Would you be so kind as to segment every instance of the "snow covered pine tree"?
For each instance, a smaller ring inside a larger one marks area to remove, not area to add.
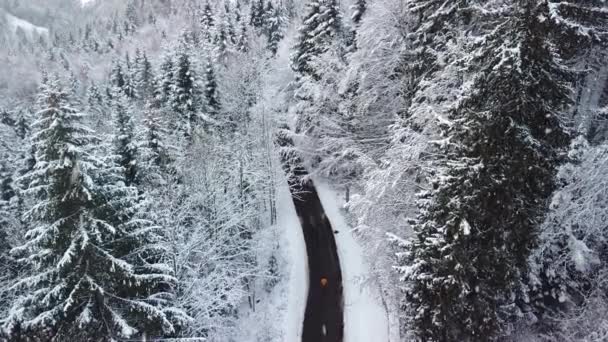
[[[171,306],[171,289],[176,280],[166,272],[166,265],[154,263],[154,251],[152,247],[158,227],[138,216],[137,191],[124,185],[120,167],[109,165],[93,157],[89,150],[96,140],[91,131],[81,123],[84,115],[69,106],[67,94],[56,79],[52,79],[43,86],[39,101],[40,110],[33,126],[33,136],[36,153],[36,164],[34,170],[24,176],[29,185],[26,191],[33,204],[26,216],[31,227],[26,235],[26,242],[11,252],[30,268],[28,274],[15,284],[14,288],[24,290],[23,295],[15,301],[3,326],[3,332],[8,340],[109,341],[147,336],[169,336],[175,334],[186,316]]]
[[[559,118],[570,102],[570,89],[567,85],[568,75],[553,53],[545,19],[550,15],[546,2],[516,1],[501,9],[502,16],[490,18],[499,29],[487,33],[476,47],[474,64],[480,70],[471,93],[460,103],[444,126],[446,138],[440,145],[445,157],[431,182],[433,190],[421,193],[420,205],[421,213],[415,224],[416,237],[411,248],[411,266],[405,266],[405,276],[411,283],[407,293],[412,326],[417,337],[425,341],[486,341],[498,339],[524,299],[518,293],[526,268],[528,256],[533,248],[548,198],[554,189],[553,181],[560,151],[568,145],[569,139]]]

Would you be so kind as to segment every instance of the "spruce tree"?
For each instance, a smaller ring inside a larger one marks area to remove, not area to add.
[[[264,29],[264,33],[267,39],[267,49],[274,55],[276,54],[278,49],[278,45],[284,36],[283,32],[284,20],[280,7],[275,8],[270,1],[266,7],[265,12]]]
[[[217,87],[217,83],[214,69],[212,63],[208,60],[205,72],[205,86],[203,94],[204,98],[204,106],[205,112],[210,118],[214,120],[219,120],[218,116],[221,106],[218,98]]]
[[[11,245],[9,242],[10,236],[9,234],[13,234],[17,227],[13,227],[14,222],[13,217],[14,210],[11,207],[9,202],[5,201],[0,198],[0,272],[2,272],[2,277],[0,277],[0,313],[3,317],[7,317],[7,312],[10,307],[10,303],[12,295],[8,284],[15,278],[15,273],[14,261],[10,255]]]
[[[14,129],[17,137],[22,140],[27,139],[25,138],[29,136],[30,129],[28,116],[27,116],[25,111],[21,110],[19,110],[17,116]]]
[[[307,12],[303,19],[303,24],[299,29],[299,33],[296,44],[293,48],[293,52],[291,58],[291,66],[294,71],[301,74],[311,74],[315,73],[310,64],[313,57],[322,53],[322,48],[316,40],[315,30],[319,25],[319,19],[321,10],[319,1],[311,1],[306,6]]]
[[[125,65],[124,69],[123,74],[124,83],[122,87],[122,91],[128,98],[133,99],[137,98],[137,93],[135,81],[136,75],[128,53],[127,53],[125,57]]]
[[[351,19],[352,19],[353,24],[357,25],[360,23],[363,16],[367,9],[367,0],[356,0],[354,4],[352,6],[353,11]]]
[[[315,71],[313,65],[313,60],[317,57],[324,53],[335,40],[341,32],[342,20],[338,3],[334,0],[313,1],[306,4],[307,12],[303,19],[303,23],[299,30],[298,37],[295,44],[291,58],[291,66],[294,71],[301,75],[305,75],[312,76],[318,79],[319,75]]]
[[[158,108],[169,101],[173,90],[174,84],[174,63],[172,55],[167,52],[163,57],[163,60],[160,66],[160,70],[156,83],[154,104]]]
[[[237,34],[236,30],[235,23],[233,20],[233,16],[230,10],[229,2],[225,2],[225,10],[223,18],[224,26],[226,30],[226,34],[228,38],[228,40],[231,45],[235,45],[237,41]],[[234,14],[239,16],[241,15],[239,14]]]
[[[135,0],[128,0],[126,10],[125,16],[126,16],[129,26],[129,31],[135,31],[135,29],[141,25],[141,20],[140,20],[136,5]]]
[[[118,158],[118,165],[122,168],[124,175],[125,185],[130,186],[137,183],[138,179],[138,170],[137,159],[138,155],[137,144],[135,140],[133,117],[127,96],[121,93],[117,88],[114,93],[112,104],[114,131],[114,153]]]
[[[200,15],[200,23],[203,37],[208,43],[212,43],[215,33],[215,24],[214,13],[208,0],[205,4],[203,9]]]
[[[134,81],[138,99],[145,102],[149,99],[152,93],[154,76],[153,75],[152,65],[147,56],[145,52],[141,52],[138,48],[136,52],[134,72]]]
[[[235,16],[234,14],[235,21],[237,24],[241,22],[242,21],[244,21],[242,17],[241,8],[241,2],[237,0],[235,3],[235,11],[234,9]]]
[[[224,55],[228,48],[229,38],[226,27],[224,22],[220,22],[217,26],[216,34],[214,38],[215,51],[220,60],[223,60]]]
[[[87,91],[87,103],[90,109],[91,108],[95,108],[103,104],[104,103],[104,99],[98,87],[95,83],[91,83]]]
[[[247,52],[249,49],[249,37],[248,26],[245,21],[241,21],[237,38],[236,47],[237,51],[242,52]]]
[[[250,19],[249,24],[257,30],[261,30],[264,24],[264,4],[263,0],[252,0],[250,8]]]
[[[3,201],[7,203],[16,195],[15,189],[13,187],[13,176],[11,171],[7,164],[8,160],[10,160],[10,156],[8,154],[4,155],[5,154],[1,155],[2,159],[0,159],[0,201]],[[4,141],[0,142],[4,145],[5,143]]]
[[[268,28],[270,24],[272,16],[274,15],[275,9],[274,5],[273,5],[272,1],[268,0],[263,8],[262,17],[262,23],[261,32],[264,34],[268,35]]]
[[[166,183],[167,179],[167,174],[170,173],[169,166],[170,162],[176,151],[171,151],[167,142],[168,132],[165,124],[162,120],[158,112],[149,107],[145,114],[144,123],[144,136],[142,144],[140,146],[142,162],[142,180],[148,185],[155,187]]]
[[[498,339],[511,315],[517,315],[517,304],[524,300],[519,293],[520,285],[526,270],[526,260],[535,244],[538,227],[544,213],[547,199],[554,187],[553,180],[560,150],[568,144],[568,137],[559,118],[570,101],[569,76],[553,53],[545,19],[549,14],[547,5],[521,1],[510,5],[501,19],[500,29],[487,34],[475,53],[479,72],[472,91],[451,114],[449,120],[443,123],[445,139],[437,143],[445,158],[436,164],[437,170],[431,180],[432,190],[420,194],[420,215],[414,223],[415,237],[411,247],[409,265],[401,268],[410,282],[407,291],[408,306],[415,335],[424,341],[485,341]]]
[[[56,80],[51,80],[42,90],[39,103],[41,109],[33,126],[34,130],[33,139],[36,152],[36,164],[33,171],[23,177],[29,184],[27,192],[35,203],[26,215],[31,226],[24,244],[11,252],[31,267],[31,273],[19,280],[13,288],[21,290],[21,296],[14,303],[4,327],[9,339],[103,341],[121,339],[140,338],[144,333],[150,336],[162,336],[174,334],[177,326],[169,319],[183,315],[168,306],[170,295],[164,291],[175,283],[175,278],[166,274],[161,265],[147,263],[150,249],[148,243],[155,240],[156,229],[147,221],[137,217],[137,191],[126,186],[117,168],[91,156],[88,148],[98,141],[82,122],[84,116],[68,104],[68,97]]]
[[[353,25],[350,31],[350,36],[349,34],[347,45],[351,52],[357,49],[357,33],[363,16],[367,9],[367,0],[356,0],[354,4],[351,7],[352,12],[351,19]]]
[[[603,162],[601,148],[596,150],[587,140],[593,141],[595,133],[602,130],[597,121],[592,119],[593,123],[583,123],[575,129],[582,135],[573,140],[568,155],[568,164],[562,166],[557,178],[561,189],[553,194],[549,214],[543,225],[535,253],[530,257],[526,291],[531,304],[531,311],[538,320],[537,327],[541,330],[552,331],[557,337],[564,324],[557,318],[564,315],[578,316],[588,302],[587,296],[595,289],[597,277],[603,276],[598,269],[584,263],[593,264],[597,257],[601,260],[598,265],[605,264],[605,253],[593,253],[598,250],[605,250],[602,234],[597,234],[594,230],[594,220],[585,215],[586,211],[594,213],[590,217],[601,217],[601,211],[594,208],[593,201],[602,198],[601,192],[596,192],[594,188],[601,188],[602,178],[596,179],[585,172],[594,173],[585,164],[594,164],[600,169]],[[599,0],[593,0],[582,3],[576,3],[551,1],[547,3],[548,8],[543,15],[548,19],[545,27],[554,37],[553,48],[561,54],[563,60],[587,60],[583,73],[579,74],[579,81],[597,72],[590,65],[597,63],[589,57],[604,33],[608,31],[608,14],[605,3]],[[581,105],[577,102],[571,117],[580,123],[585,121],[578,118]],[[578,86],[578,97],[582,91],[590,91],[587,86]],[[594,195],[589,196],[587,190],[590,182]]]
[[[197,123],[197,116],[200,104],[199,93],[196,82],[196,76],[189,51],[190,49],[186,43],[182,42],[179,47],[176,56],[176,63],[173,73],[174,77],[171,101],[172,108],[180,115],[180,128],[186,137],[191,137],[194,129]]]
[[[124,88],[125,84],[125,76],[122,64],[117,60],[114,60],[110,77],[111,83],[114,87],[117,87],[122,90]]]

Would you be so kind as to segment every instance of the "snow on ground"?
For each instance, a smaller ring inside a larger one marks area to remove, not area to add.
[[[37,26],[27,21],[14,16],[6,12],[6,18],[8,25],[11,31],[15,32],[20,29],[23,30],[29,39],[33,39],[37,35],[41,35],[48,36],[49,32],[47,28]]]
[[[294,342],[301,341],[302,330],[308,291],[308,268],[306,247],[301,227],[286,181],[284,179],[277,190],[277,224],[264,232],[258,238],[261,244],[268,246],[276,245],[274,249],[278,260],[279,272],[279,280],[270,293],[266,292],[261,285],[257,291],[258,301],[255,312],[249,310],[241,317],[239,331],[236,341],[243,342]],[[259,257],[261,261],[268,260],[270,248],[262,248]],[[258,285],[264,284],[262,280]]]
[[[339,230],[335,235],[342,272],[344,292],[344,313],[345,317],[344,336],[344,342],[383,342],[396,341],[393,330],[389,325],[389,321],[387,311],[382,304],[380,291],[368,277],[369,269],[365,261],[364,252],[356,240],[350,228],[347,224],[340,210],[341,201],[336,193],[325,183],[315,178],[314,182],[321,201],[334,230]]]

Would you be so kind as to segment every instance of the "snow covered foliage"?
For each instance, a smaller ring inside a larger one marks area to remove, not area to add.
[[[95,2],[83,7],[65,9],[80,20],[76,25],[49,24],[49,40],[23,41],[8,36],[1,50],[5,72],[0,78],[1,211],[0,234],[7,237],[0,249],[2,272],[0,298],[4,338],[107,340],[184,337],[223,341],[238,333],[237,317],[254,308],[267,263],[257,263],[258,231],[276,222],[275,181],[276,163],[272,148],[274,118],[255,105],[262,96],[269,56],[277,49],[286,25],[283,6],[264,3],[262,15],[267,25],[256,32],[244,18],[250,7],[243,3],[199,3],[170,4],[161,1]],[[16,13],[22,7],[2,2],[0,6]],[[33,100],[41,83],[44,90],[37,105]],[[30,126],[30,112],[35,112],[35,124]]]
[[[530,286],[536,296],[530,299],[537,305],[536,312],[539,320],[543,320],[546,329],[544,334],[547,339],[574,340],[599,340],[606,335],[608,321],[604,318],[608,306],[606,300],[606,274],[608,238],[605,229],[608,216],[606,209],[606,186],[605,171],[607,160],[606,145],[590,146],[584,137],[578,137],[572,144],[569,156],[571,161],[561,167],[557,176],[559,181],[560,187],[553,195],[548,213],[539,236],[539,246],[530,257]],[[591,326],[586,322],[595,322]]]
[[[199,106],[200,98],[197,87],[196,78],[192,64],[190,54],[191,48],[188,47],[183,39],[177,51],[174,63],[174,68],[171,74],[173,77],[172,87],[169,100],[174,111],[180,115],[176,119],[178,123],[178,129],[187,137],[191,137],[197,121],[196,114]]]
[[[549,1],[411,1],[354,2],[355,47],[340,55],[340,44],[350,43],[336,34],[320,37],[324,7],[324,2],[310,1],[292,53],[292,66],[297,76],[290,110],[296,117],[296,144],[310,169],[354,190],[349,208],[356,227],[371,248],[377,251],[372,259],[378,266],[374,276],[384,279],[388,298],[399,298],[396,277],[389,272],[395,264],[403,282],[403,335],[424,340],[456,340],[497,339],[513,333],[512,326],[536,311],[528,303],[528,256],[535,252],[549,198],[556,187],[554,176],[568,142],[575,83],[580,75],[573,66],[583,63],[605,32],[605,17],[602,3],[573,4]],[[352,158],[340,158],[349,152]]]
[[[320,75],[319,71],[315,71],[314,67],[311,65],[313,58],[318,57],[327,50],[332,43],[332,38],[334,38],[341,32],[342,28],[341,12],[338,7],[338,3],[333,0],[323,0],[319,1],[312,1],[307,3],[306,11],[299,32],[296,44],[293,49],[293,54],[291,58],[293,70],[302,75],[306,75],[318,78]]]
[[[286,293],[277,255],[290,253],[270,237],[280,235],[276,198],[279,157],[302,164],[310,175],[331,183],[344,194],[344,212],[368,255],[369,278],[379,285],[389,320],[400,327],[402,340],[448,341],[513,340],[603,340],[606,332],[605,168],[608,71],[605,67],[608,9],[604,0],[567,1],[555,0],[245,0],[227,1],[103,0],[83,4],[70,0],[0,0],[0,291],[0,317],[4,339],[94,339],[190,338],[211,341],[242,340],[248,330],[257,332],[248,339],[280,340],[281,327],[261,331],[242,326],[260,317],[271,317],[259,327],[271,327],[278,315],[254,311],[289,305],[260,293]],[[275,146],[275,139],[293,141],[292,147]]]
[[[542,18],[548,14],[547,4],[514,4],[511,8],[500,8],[504,23],[495,23],[498,28],[477,39],[485,42],[478,48],[474,46],[479,72],[471,92],[454,110],[444,124],[444,140],[437,143],[444,156],[431,180],[432,190],[420,193],[420,213],[414,226],[416,233],[411,249],[411,264],[404,269],[406,279],[412,282],[407,291],[415,334],[421,338],[433,340],[452,339],[474,340],[482,336],[491,339],[502,333],[511,315],[516,315],[517,292],[526,259],[534,245],[535,234],[545,209],[544,205],[553,188],[552,182],[557,155],[568,139],[559,118],[569,103],[570,89],[565,87],[567,76],[552,54]],[[514,98],[507,92],[496,92],[495,89],[517,89],[520,95]]]
[[[36,163],[32,171],[22,177],[27,184],[26,193],[34,204],[25,216],[30,227],[25,236],[26,242],[10,252],[28,267],[27,275],[15,282],[12,287],[24,292],[13,304],[8,316],[4,321],[4,330],[9,339],[32,338],[77,338],[86,340],[102,336],[121,338],[132,338],[143,334],[162,335],[176,333],[184,315],[170,306],[172,296],[170,291],[177,281],[154,262],[155,254],[148,244],[155,242],[159,227],[137,216],[137,198],[134,189],[126,187],[117,168],[91,156],[89,149],[95,138],[89,128],[82,124],[83,115],[69,105],[68,96],[56,79],[52,78],[43,86],[39,100],[40,110],[33,125],[34,132],[32,137],[36,154]]]
[[[112,111],[114,115],[114,129],[116,133],[114,137],[114,152],[119,158],[118,164],[124,171],[124,179],[127,186],[134,184],[138,176],[137,163],[138,151],[136,141],[135,143],[133,116],[128,103],[127,96],[119,90],[112,95]]]

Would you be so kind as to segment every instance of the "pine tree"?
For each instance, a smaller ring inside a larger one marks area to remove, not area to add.
[[[141,21],[139,17],[136,5],[135,0],[128,0],[126,9],[126,13],[125,15],[127,19],[128,25],[129,23],[128,30],[129,31],[134,32],[136,28],[140,26],[141,25]]]
[[[18,118],[14,119],[12,113],[0,109],[0,242],[0,271],[2,275],[0,279],[0,312],[5,314],[8,304],[5,296],[10,292],[9,285],[5,281],[14,279],[14,266],[9,253],[12,243],[17,240],[20,233],[19,219],[20,213],[18,206],[21,199],[19,195],[19,185],[16,179],[20,159],[24,159],[21,154],[26,148],[23,143],[28,134],[29,128],[25,121],[24,111],[17,109],[15,114]]]
[[[355,51],[357,48],[357,34],[362,19],[367,9],[367,0],[356,0],[354,4],[351,7],[352,12],[351,19],[352,25],[348,39],[346,44],[351,52]]]
[[[162,120],[159,115],[153,108],[149,108],[145,113],[144,124],[144,130],[145,136],[142,145],[139,146],[141,151],[143,174],[143,181],[149,185],[155,187],[166,183],[167,179],[167,174],[170,172],[169,167],[171,160],[176,151],[170,151],[170,147],[167,144],[168,131],[165,129],[166,125]]]
[[[419,339],[430,341],[462,340],[467,341],[496,340],[512,314],[516,315],[517,300],[523,300],[518,293],[526,268],[526,260],[535,244],[539,223],[544,213],[547,199],[554,187],[553,180],[559,152],[568,142],[568,137],[559,118],[570,102],[570,90],[567,85],[568,75],[552,51],[545,19],[549,13],[546,5],[520,2],[509,7],[500,30],[488,34],[476,53],[480,70],[473,91],[451,114],[450,121],[444,123],[445,140],[439,142],[445,158],[437,164],[436,175],[430,180],[434,190],[421,193],[419,202],[421,213],[414,225],[416,236],[412,244],[409,265],[402,269],[410,283],[407,294],[414,332]]]
[[[235,3],[235,7],[234,11],[235,15],[234,14],[235,23],[238,24],[242,21],[244,21],[242,16],[241,9],[241,5],[240,1],[236,1]]]
[[[12,173],[7,165],[7,161],[10,157],[7,155],[3,155],[0,161],[0,201],[3,201],[7,203],[16,195],[15,189],[13,187],[13,178]]]
[[[12,280],[14,278],[13,261],[10,255],[11,246],[9,242],[10,236],[9,234],[14,232],[16,227],[11,227],[13,224],[13,210],[10,206],[10,203],[0,198],[0,270],[3,276],[0,280],[0,284],[2,284],[2,288],[0,290],[0,314],[7,315],[7,310],[10,306],[10,301],[6,292],[11,291],[8,288],[7,284],[3,284],[6,279]]]
[[[353,24],[357,25],[360,23],[363,16],[367,9],[367,0],[356,0],[354,5],[353,3],[352,7],[353,11],[351,19],[352,19]]]
[[[275,8],[270,0],[267,5],[265,10],[264,25],[264,33],[267,38],[267,49],[274,55],[276,54],[278,49],[278,45],[284,36],[283,32],[284,20],[283,16],[279,7]]]
[[[69,74],[68,80],[70,89],[70,93],[71,93],[73,97],[72,101],[77,102],[80,100],[79,93],[81,86],[80,82],[76,76],[73,72],[74,71],[70,71]]]
[[[123,74],[124,83],[122,87],[122,91],[128,98],[133,99],[137,98],[137,93],[135,81],[136,75],[128,53],[127,53],[125,57],[125,66]]]
[[[162,271],[161,265],[148,264],[141,259],[149,250],[147,243],[154,239],[155,230],[148,221],[137,219],[136,190],[125,186],[117,169],[90,155],[87,148],[97,141],[91,130],[81,123],[83,116],[66,102],[69,96],[54,79],[43,87],[39,102],[41,109],[34,124],[34,144],[36,151],[36,164],[34,170],[23,178],[29,182],[27,192],[36,203],[26,215],[32,227],[26,235],[27,242],[11,251],[32,267],[32,273],[21,279],[14,287],[22,290],[22,295],[14,303],[4,327],[10,341],[25,338],[40,340],[78,340],[83,341],[137,338],[144,333],[157,336],[174,334],[177,328],[170,320],[174,313],[180,315],[178,311],[167,306],[168,293],[164,290],[176,280]]]
[[[160,66],[160,72],[157,79],[156,84],[155,95],[155,99],[154,103],[157,108],[168,102],[169,98],[171,97],[172,91],[174,87],[174,62],[172,57],[169,53],[165,53],[163,60]]]
[[[124,88],[125,84],[125,76],[122,65],[118,60],[114,60],[110,77],[111,83],[113,86],[118,88],[122,90]]]
[[[250,11],[250,19],[249,24],[253,27],[258,30],[262,30],[264,23],[264,4],[263,0],[252,0]]]
[[[275,10],[273,3],[269,0],[263,8],[262,17],[262,23],[261,32],[264,34],[268,35],[268,29],[272,20],[271,18],[273,17]]]
[[[214,35],[215,31],[215,21],[213,11],[208,1],[207,0],[200,16],[200,22],[203,38],[209,43],[213,42]]]
[[[186,137],[191,137],[197,123],[197,116],[200,103],[199,94],[199,90],[197,89],[196,76],[189,52],[190,49],[186,43],[182,42],[178,48],[175,67],[173,73],[174,77],[171,101],[172,108],[181,115],[180,122],[180,128]]]
[[[233,16],[231,11],[229,2],[225,2],[225,9],[223,19],[226,32],[228,39],[231,45],[235,45],[237,41],[237,34],[235,26],[235,22],[233,20]],[[240,18],[240,13],[236,12],[234,16],[239,17],[237,23]]]
[[[319,2],[315,1],[311,1],[306,6],[307,12],[303,19],[303,24],[299,29],[299,33],[296,44],[292,49],[293,53],[291,57],[291,65],[293,70],[301,74],[312,74],[313,70],[310,64],[313,56],[322,54],[322,50],[315,38],[315,30],[319,23],[318,19],[320,15],[321,10]]]
[[[87,91],[87,103],[89,107],[90,108],[92,108],[102,105],[104,101],[103,97],[98,87],[95,83],[91,83]]]
[[[219,60],[223,60],[223,58],[228,48],[228,41],[229,37],[224,22],[220,22],[217,27],[216,34],[214,38],[215,51],[217,56],[219,56]]]
[[[308,145],[301,150],[309,154],[308,159],[313,161],[312,167],[326,175],[338,178],[342,181],[353,176],[353,163],[356,148],[349,144],[353,141],[347,138],[352,125],[347,125],[348,114],[340,104],[343,100],[339,89],[340,79],[346,70],[346,64],[341,48],[341,15],[335,1],[328,0],[321,2],[310,2],[307,7],[309,11],[300,29],[299,35],[292,58],[292,68],[297,74],[296,90],[294,96],[297,101],[294,107],[297,115],[295,126],[296,133],[306,135]]]
[[[24,140],[29,136],[29,132],[30,130],[28,117],[24,111],[20,110],[17,115],[17,119],[15,123],[15,131],[16,135],[19,139]]]
[[[10,255],[10,251],[20,234],[23,228],[19,219],[21,213],[19,205],[21,200],[16,193],[13,184],[13,172],[7,165],[6,161],[11,160],[9,156],[0,156],[0,197],[0,271],[2,275],[0,278],[0,316],[7,317],[14,294],[11,285],[19,274],[20,268],[15,262],[14,258]]]
[[[136,51],[134,76],[135,80],[135,86],[137,93],[137,98],[143,101],[147,101],[150,97],[152,93],[154,76],[151,63],[148,58],[145,52],[142,53],[138,48]]]
[[[539,233],[538,246],[529,260],[529,272],[525,289],[531,304],[530,312],[536,316],[538,329],[548,331],[557,336],[571,324],[577,324],[577,317],[585,321],[585,307],[590,301],[587,297],[595,291],[603,291],[597,277],[602,277],[601,265],[605,265],[605,247],[603,234],[596,227],[605,225],[602,218],[600,224],[593,218],[602,216],[603,204],[599,206],[593,202],[602,198],[601,192],[603,177],[595,177],[595,169],[602,169],[601,165],[605,164],[603,147],[596,148],[587,141],[593,139],[599,126],[595,120],[589,125],[581,118],[577,120],[579,105],[572,114],[578,127],[573,127],[582,135],[573,140],[568,155],[568,164],[562,166],[558,174],[560,189],[553,193],[548,215]],[[576,4],[549,0],[544,6],[548,6],[540,16],[546,20],[545,29],[553,35],[553,47],[565,61],[593,59],[589,57],[599,39],[608,29],[608,15],[605,2],[595,0]],[[593,62],[585,62],[585,73],[577,75],[581,80],[595,73],[589,65]],[[566,325],[557,318],[570,315]],[[589,91],[588,86],[579,87],[581,91]]]
[[[124,172],[124,178],[126,186],[130,186],[137,183],[138,179],[138,167],[137,162],[138,154],[137,143],[134,141],[135,137],[132,111],[129,105],[128,98],[117,89],[114,92],[112,107],[114,127],[114,154],[119,158],[117,162]]]
[[[312,1],[307,4],[307,12],[303,20],[303,24],[299,29],[299,33],[296,44],[293,48],[294,51],[291,57],[291,65],[293,70],[302,75],[309,75],[318,78],[312,65],[313,59],[325,52],[338,36],[341,31],[342,22],[340,10],[336,0],[325,0],[323,1]]]
[[[205,71],[205,88],[203,93],[204,97],[204,106],[206,114],[213,120],[218,120],[218,115],[221,108],[217,92],[217,83],[214,69],[212,63],[208,61]]]
[[[242,52],[247,52],[249,49],[249,40],[248,25],[244,22],[246,21],[240,21],[239,33],[238,34],[237,38],[236,47],[237,51]]]

